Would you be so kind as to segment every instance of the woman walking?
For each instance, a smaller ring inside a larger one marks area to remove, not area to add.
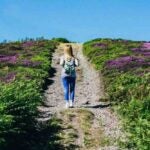
[[[73,50],[71,45],[66,45],[64,49],[64,55],[60,57],[60,64],[62,67],[61,78],[61,82],[63,87],[64,93],[64,99],[66,102],[66,108],[73,107],[74,103],[75,91],[76,75],[76,73],[75,66],[76,68],[79,64],[77,58],[75,58],[73,54]]]

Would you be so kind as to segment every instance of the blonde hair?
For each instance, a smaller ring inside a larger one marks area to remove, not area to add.
[[[64,49],[64,54],[65,58],[70,58],[74,57],[73,52],[72,46],[70,45],[66,45]]]

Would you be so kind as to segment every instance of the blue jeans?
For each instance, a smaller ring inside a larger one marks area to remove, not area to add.
[[[76,77],[72,77],[66,76],[68,77],[62,77],[61,80],[62,78],[62,83],[64,90],[64,99],[67,101],[69,101],[69,99],[73,101],[71,102],[74,102],[75,90],[75,85]]]

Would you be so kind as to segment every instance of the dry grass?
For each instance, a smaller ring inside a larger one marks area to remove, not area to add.
[[[92,150],[97,148],[102,147],[109,144],[109,140],[104,135],[102,127],[99,121],[96,122],[96,127],[94,120],[95,122],[94,114],[88,110],[86,109],[67,109],[67,110],[60,112],[61,116],[62,119],[63,117],[63,122],[65,122],[65,126],[67,126],[67,124],[71,125],[72,130],[68,130],[63,136],[64,139],[68,142],[74,144],[76,143],[77,139],[81,142],[78,148],[83,150],[85,149]],[[83,136],[83,140],[82,138]]]

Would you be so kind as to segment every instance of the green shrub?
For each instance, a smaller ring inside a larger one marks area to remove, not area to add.
[[[70,43],[70,41],[65,38],[52,38],[52,41],[54,41],[62,43]]]

